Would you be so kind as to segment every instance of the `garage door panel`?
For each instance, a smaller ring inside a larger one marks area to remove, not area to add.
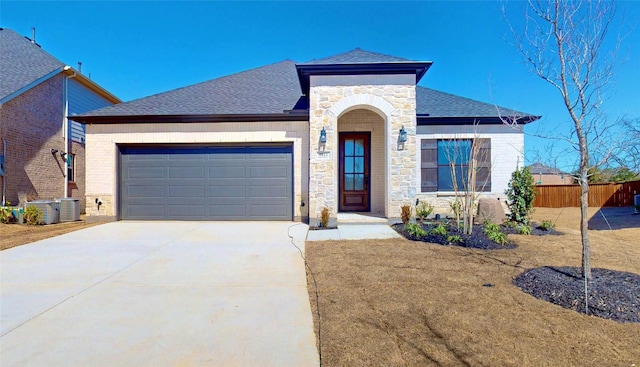
[[[181,186],[168,186],[168,196],[172,198],[200,198],[204,197],[205,188],[201,185],[195,186],[179,185]]]
[[[186,166],[181,166],[177,167],[168,167],[167,178],[178,178],[182,179],[197,178],[205,178],[205,168],[201,166],[196,166],[192,167]]]
[[[208,216],[213,217],[217,219],[229,218],[230,219],[243,219],[247,217],[246,209],[246,205],[243,203],[239,204],[214,204],[208,206]]]
[[[224,165],[213,167],[209,167],[208,172],[208,177],[213,178],[238,179],[242,179],[246,178],[246,167],[242,167],[234,166],[229,163],[229,165]],[[239,162],[232,162],[237,165]]]
[[[275,166],[265,166],[261,167],[249,167],[249,178],[282,178],[287,176],[287,167]]]
[[[129,185],[127,189],[126,196],[130,199],[134,199],[141,198],[145,199],[150,198],[165,198],[165,186],[157,186],[135,185]]]
[[[122,219],[240,220],[291,220],[293,211],[292,201],[292,146],[233,147],[220,146],[216,147],[121,147],[120,211]]]
[[[209,186],[209,198],[240,198],[245,199],[247,195],[245,186]]]
[[[191,204],[190,205],[184,204],[172,204],[168,206],[168,214],[171,219],[198,218],[204,218],[207,216],[205,214],[206,206],[202,204],[195,205]]]
[[[165,167],[147,167],[133,166],[128,169],[126,178],[133,179],[141,178],[145,179],[158,178],[160,179],[164,177],[165,173]]]
[[[165,208],[164,204],[135,204],[131,204],[126,207],[126,212],[128,219],[162,219],[166,217]]]
[[[249,187],[249,195],[253,198],[279,198],[286,201],[287,195],[287,187],[263,186],[253,186],[253,185]]]

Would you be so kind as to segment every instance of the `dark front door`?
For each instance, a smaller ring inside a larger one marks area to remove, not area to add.
[[[339,174],[340,198],[339,211],[370,211],[370,192],[369,188],[370,168],[370,132],[345,133],[339,135],[340,144],[339,155]]]

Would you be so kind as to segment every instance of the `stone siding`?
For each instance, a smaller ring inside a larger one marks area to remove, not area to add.
[[[343,114],[352,110],[363,109],[373,111],[383,118],[386,146],[371,146],[371,150],[380,149],[386,150],[387,193],[385,207],[385,217],[394,218],[400,217],[400,206],[416,195],[416,119],[415,84],[369,85],[333,85],[338,83],[328,83],[326,76],[321,83],[314,83],[313,76],[310,91],[310,155],[309,206],[311,225],[315,224],[323,208],[328,206],[334,218],[338,210],[338,134],[339,129],[338,120]],[[400,149],[398,141],[399,132],[403,125],[408,134],[408,141]],[[327,142],[323,145],[319,143],[320,132],[324,127],[327,132]],[[331,153],[323,156],[317,152],[323,150]]]

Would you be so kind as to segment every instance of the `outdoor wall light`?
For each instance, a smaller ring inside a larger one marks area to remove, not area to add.
[[[323,127],[320,133],[320,143],[325,144],[327,139],[326,132],[325,128]]]
[[[60,155],[62,158],[62,159],[66,159],[67,152],[66,154],[66,152],[62,152],[61,150]]]
[[[407,140],[407,133],[403,125],[399,132],[399,142],[401,143],[405,143]]]

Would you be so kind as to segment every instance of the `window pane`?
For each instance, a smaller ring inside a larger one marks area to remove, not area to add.
[[[451,172],[449,166],[438,166],[438,191],[453,191],[453,186]]]
[[[345,143],[345,156],[353,156],[354,154],[354,144],[353,140],[345,140],[344,145]]]
[[[354,179],[353,174],[346,174],[344,175],[345,183],[345,187],[344,185],[345,190],[353,190],[354,184]]]
[[[364,154],[364,141],[361,139],[357,139],[359,140],[355,140],[355,155],[358,156],[363,156]]]
[[[445,165],[452,161],[453,161],[457,164],[463,164],[468,163],[471,152],[471,140],[455,140],[451,141],[447,140],[438,140],[438,165]]]
[[[364,188],[364,175],[362,174],[356,174],[355,177],[355,190],[363,190]]]
[[[354,173],[364,173],[364,157],[357,157],[356,159],[355,157],[355,162]]]
[[[344,160],[344,173],[354,173],[354,168],[353,170],[354,164],[354,158],[352,157],[345,157]]]

